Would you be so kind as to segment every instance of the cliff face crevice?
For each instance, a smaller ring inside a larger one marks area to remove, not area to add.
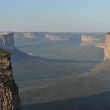
[[[21,110],[20,100],[19,98],[18,91],[18,87],[17,87],[12,74],[12,69],[10,59],[10,54],[8,52],[1,49],[0,50],[0,110]]]

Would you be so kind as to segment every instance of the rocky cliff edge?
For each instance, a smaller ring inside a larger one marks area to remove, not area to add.
[[[10,54],[6,51],[2,49],[0,49],[0,110],[21,110],[21,106],[19,97],[18,92],[18,88],[15,83],[14,78],[13,80],[12,69],[10,59]]]

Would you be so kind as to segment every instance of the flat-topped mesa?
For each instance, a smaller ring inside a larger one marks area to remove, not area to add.
[[[81,39],[83,42],[94,43],[98,42],[98,37],[97,39],[96,35],[90,34],[82,34]]]
[[[58,40],[69,40],[69,37],[59,35],[51,34],[46,34],[45,37],[46,38],[50,40],[56,41],[55,40],[57,41]]]
[[[21,110],[21,106],[20,101],[18,94],[18,89],[13,78],[12,71],[12,69],[10,59],[10,53],[9,53],[6,51],[2,49],[0,49],[0,110]]]
[[[90,45],[100,48],[104,48],[104,44],[105,40],[104,34],[82,34],[81,37],[81,42],[82,40],[81,45]]]
[[[53,41],[72,41],[73,43],[77,43],[81,42],[81,35],[80,34],[70,33],[46,33],[45,36],[45,38],[50,40]]]
[[[105,36],[105,43],[104,56],[104,60],[110,60],[110,33],[107,33]]]
[[[7,50],[11,50],[15,48],[14,41],[14,39],[13,35],[14,37],[14,33],[7,32],[3,32],[1,33],[0,34],[0,48],[6,49]]]

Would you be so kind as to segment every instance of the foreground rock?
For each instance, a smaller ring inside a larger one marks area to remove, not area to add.
[[[0,110],[21,110],[20,100],[18,94],[18,89],[16,85],[12,75],[12,71],[10,59],[10,54],[8,52],[1,49],[0,50]]]

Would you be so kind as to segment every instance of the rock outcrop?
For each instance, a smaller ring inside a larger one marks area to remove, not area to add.
[[[70,33],[46,33],[45,36],[45,38],[50,40],[53,41],[72,41],[76,43],[77,42],[81,42],[81,35],[80,34]]]
[[[41,38],[45,38],[45,33],[43,32],[14,32],[14,38],[23,38],[34,39]]]
[[[105,54],[104,59],[106,60],[110,60],[110,34],[108,32],[105,36],[105,43],[104,56]]]
[[[10,59],[10,54],[8,52],[1,49],[0,50],[0,110],[21,110],[20,100],[19,97],[18,93],[18,89],[13,78],[12,73],[12,69]]]
[[[81,40],[81,35],[77,33],[73,33],[63,32],[54,32],[56,33],[50,32],[15,32],[14,34],[14,38],[25,38],[36,39],[40,38],[41,39],[47,39],[53,41],[76,41],[80,42]]]
[[[46,38],[53,41],[58,41],[59,40],[60,41],[65,40],[69,40],[69,37],[59,35],[53,34],[46,34],[45,37]]]
[[[0,48],[2,48],[8,50],[13,50],[15,47],[14,43],[14,39],[13,35],[14,37],[14,33],[4,32],[5,33],[0,33]]]
[[[105,39],[103,33],[102,35],[98,34],[82,34],[81,37],[82,44],[80,45],[92,45],[100,48],[104,48],[104,45],[105,41],[104,43]]]

